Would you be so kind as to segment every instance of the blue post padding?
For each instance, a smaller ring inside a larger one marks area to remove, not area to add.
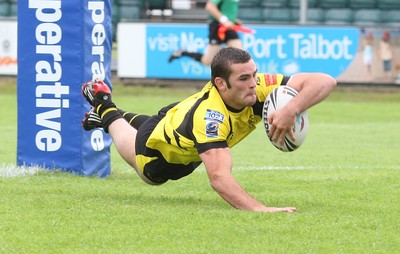
[[[87,176],[96,175],[104,177],[110,174],[110,152],[111,138],[101,128],[86,133],[81,126],[81,121],[90,107],[81,94],[81,84],[89,80],[99,78],[111,86],[111,51],[112,45],[111,0],[84,1],[78,0],[59,1],[55,0],[28,0],[18,4],[18,110],[18,136],[17,165],[37,166],[52,170],[58,169],[68,171]]]

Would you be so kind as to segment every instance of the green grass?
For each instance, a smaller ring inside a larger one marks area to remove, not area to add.
[[[300,149],[292,153],[284,153],[277,150],[267,141],[264,131],[261,127],[232,150],[234,157],[234,176],[249,193],[264,203],[275,206],[297,206],[298,212],[291,214],[267,214],[239,211],[230,207],[210,188],[205,170],[201,167],[188,177],[157,187],[149,186],[142,182],[112,148],[112,175],[104,179],[93,177],[82,177],[62,172],[48,172],[40,171],[30,175],[0,178],[0,253],[397,253],[400,249],[399,229],[400,217],[400,90],[392,93],[373,93],[362,91],[344,92],[339,89],[326,101],[310,110],[311,125],[306,141]],[[191,92],[184,89],[129,87],[114,85],[114,99],[120,107],[133,111],[154,113],[163,105],[183,98]],[[2,85],[0,96],[2,107],[0,122],[0,170],[15,164],[16,150],[16,105],[15,88],[11,85]]]

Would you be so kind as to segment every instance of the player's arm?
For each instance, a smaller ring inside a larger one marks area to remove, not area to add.
[[[292,207],[280,208],[272,207],[268,207],[262,204],[248,194],[244,190],[233,177],[231,173],[232,169],[232,157],[229,148],[216,148],[210,149],[200,154],[200,156],[205,166],[212,188],[227,202],[232,206],[238,209],[263,212],[294,212],[296,209]]]
[[[288,107],[289,107],[296,112],[296,115],[305,110],[320,102],[326,98],[333,90],[337,83],[335,79],[331,76],[327,74],[321,73],[300,73],[292,76],[288,81],[287,85],[293,88],[300,93],[288,103]]]
[[[299,92],[298,95],[288,102],[286,106],[276,111],[267,118],[271,126],[270,131],[270,136],[275,142],[279,140],[283,144],[286,133],[289,133],[292,139],[295,139],[292,129],[296,115],[306,110],[325,99],[333,90],[337,83],[333,77],[327,74],[321,73],[300,73],[292,76],[286,84]]]
[[[228,28],[229,28],[234,24],[222,13],[221,13],[217,6],[211,1],[207,1],[206,5],[205,6],[205,10],[212,16],[217,20],[223,25]]]

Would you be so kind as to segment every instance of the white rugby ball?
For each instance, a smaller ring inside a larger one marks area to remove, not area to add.
[[[264,103],[263,110],[263,121],[266,132],[269,137],[270,126],[267,119],[268,115],[280,108],[284,107],[289,101],[295,97],[298,93],[296,90],[288,86],[279,86],[272,91],[267,97]],[[286,152],[290,152],[296,150],[304,141],[308,131],[309,125],[308,112],[304,111],[297,115],[295,121],[293,128],[293,132],[296,140],[292,140],[287,133],[283,145],[278,142],[273,142],[271,138],[269,138],[271,142],[275,147],[282,151]]]

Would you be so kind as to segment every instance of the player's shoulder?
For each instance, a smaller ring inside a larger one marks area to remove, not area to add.
[[[204,120],[205,119],[215,118],[221,121],[223,121],[227,115],[228,113],[225,105],[217,89],[211,84],[210,86],[204,88],[203,91],[204,92],[202,98],[198,102],[196,108],[196,117],[199,117]]]
[[[281,84],[284,77],[284,75],[282,74],[275,74],[261,73],[257,73],[258,83],[261,85],[269,86],[270,85],[279,85]]]
[[[214,87],[211,89],[210,90],[206,100],[204,102],[204,106],[210,109],[213,109],[218,111],[222,111],[226,108],[222,98],[220,94],[216,88]]]
[[[282,85],[286,85],[290,77],[289,76],[285,76],[282,74],[274,74],[262,73],[258,73],[257,76],[257,81],[256,92],[258,97],[258,101],[263,102],[268,94],[275,88],[280,86]]]

